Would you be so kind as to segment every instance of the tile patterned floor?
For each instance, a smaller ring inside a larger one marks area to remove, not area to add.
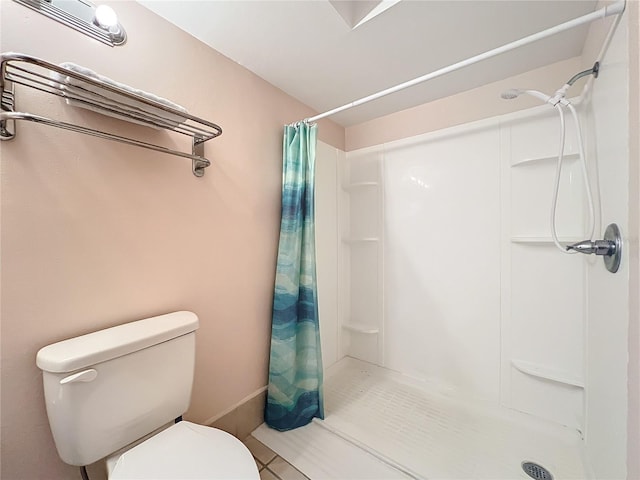
[[[249,435],[243,442],[251,452],[255,460],[260,473],[261,480],[309,480],[308,478],[285,460],[255,438]]]

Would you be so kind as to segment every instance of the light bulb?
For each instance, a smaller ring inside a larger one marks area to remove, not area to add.
[[[94,18],[94,22],[103,29],[108,30],[118,25],[118,20],[117,15],[114,10],[110,7],[106,5],[99,5],[95,11]]]

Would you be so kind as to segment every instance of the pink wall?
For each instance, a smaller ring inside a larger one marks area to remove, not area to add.
[[[271,302],[280,214],[282,125],[317,113],[134,2],[112,2],[130,36],[125,46],[110,48],[15,3],[1,1],[1,50],[29,53],[53,62],[74,61],[118,80],[161,95],[187,107],[194,114],[222,125],[224,134],[206,145],[206,155],[213,163],[202,179],[191,175],[191,161],[39,125],[18,124],[16,139],[2,144],[2,479],[75,479],[78,471],[61,463],[54,448],[43,403],[41,375],[35,364],[36,350],[52,342],[129,321],[181,309],[193,310],[200,318],[195,386],[188,417],[196,422],[211,418],[266,384]],[[163,141],[172,136],[65,106],[58,100],[22,90],[17,91],[17,109],[134,135],[146,141]],[[320,140],[344,150],[344,129],[328,121],[320,124]]]
[[[467,123],[524,109],[539,105],[539,101],[524,96],[515,100],[508,101],[500,98],[501,92],[513,88],[533,88],[543,91],[553,92],[576,72],[580,70],[580,58],[576,57],[555,63],[454,95],[355,125],[346,128],[346,150],[351,151]],[[570,94],[579,94],[582,83],[575,85]]]

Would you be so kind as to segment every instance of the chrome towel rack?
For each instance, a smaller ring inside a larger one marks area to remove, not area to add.
[[[75,71],[53,64],[32,56],[16,53],[0,54],[0,88],[1,100],[0,123],[0,140],[10,140],[16,136],[16,121],[29,121],[119,142],[177,156],[191,159],[193,175],[200,177],[204,175],[204,169],[212,163],[204,157],[204,143],[222,134],[222,129],[217,125],[170,106]],[[176,150],[140,140],[114,134],[84,126],[52,119],[30,113],[16,111],[15,106],[16,96],[15,85],[20,85],[60,97],[73,104],[107,115],[114,116],[136,123],[185,135],[192,138],[192,149],[190,153]],[[143,104],[141,108],[137,108],[130,103]],[[87,83],[91,90],[83,88],[83,83]],[[67,82],[71,79],[76,80],[71,84]]]

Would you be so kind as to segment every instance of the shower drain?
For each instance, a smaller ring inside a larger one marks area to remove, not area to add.
[[[536,480],[553,480],[553,477],[549,471],[540,465],[532,462],[523,462],[522,467],[525,473],[531,477]]]

